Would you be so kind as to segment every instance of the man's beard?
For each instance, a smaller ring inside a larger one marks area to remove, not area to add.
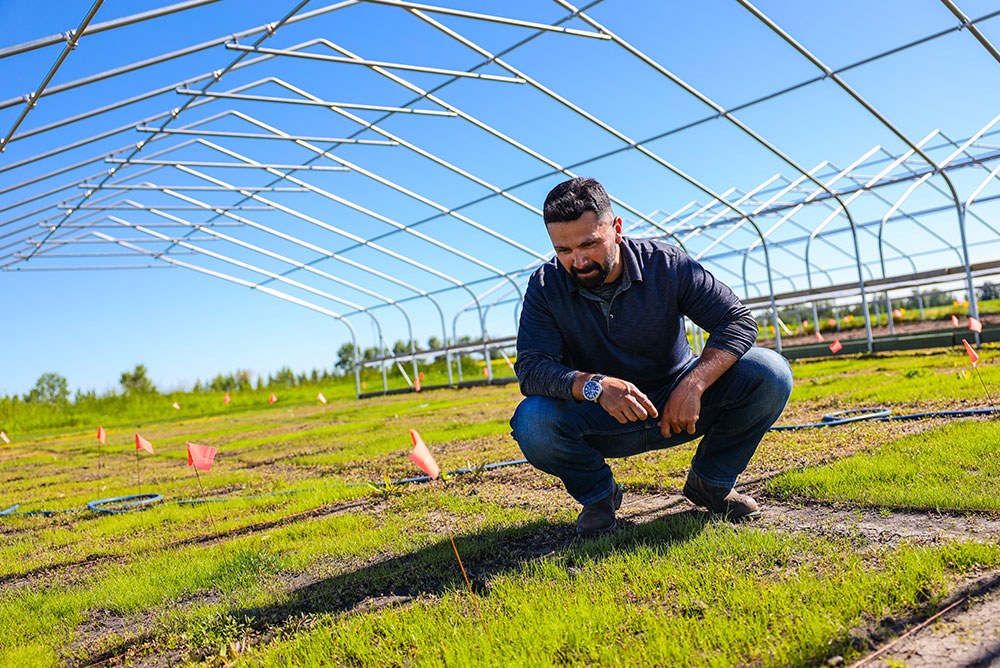
[[[580,287],[588,289],[592,289],[604,284],[612,269],[612,265],[610,261],[603,265],[592,261],[580,270],[574,266],[570,268],[570,275],[574,282]]]

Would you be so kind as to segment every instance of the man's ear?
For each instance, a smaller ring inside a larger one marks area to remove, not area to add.
[[[620,217],[616,217],[613,222],[613,226],[615,231],[615,243],[617,244],[622,242],[623,235],[622,234],[622,220]]]

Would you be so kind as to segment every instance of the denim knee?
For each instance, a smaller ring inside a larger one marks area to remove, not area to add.
[[[524,456],[531,464],[538,466],[552,452],[551,439],[553,432],[557,430],[564,411],[565,401],[544,396],[528,396],[518,405],[510,421],[511,435],[518,444]]]
[[[755,361],[758,365],[760,376],[760,384],[759,389],[774,405],[779,413],[787,403],[793,387],[793,373],[787,360],[777,352],[766,348],[753,348]]]

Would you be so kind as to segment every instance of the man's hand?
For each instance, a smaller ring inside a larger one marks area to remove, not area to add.
[[[696,424],[700,416],[701,401],[702,391],[685,377],[672,392],[663,409],[663,415],[659,423],[663,437],[668,439],[675,434],[686,431],[690,434],[694,434],[696,430]]]
[[[647,417],[658,417],[658,411],[648,398],[633,383],[612,377],[606,377],[601,381],[602,391],[598,401],[605,410],[621,424],[647,419]]]
[[[664,407],[662,417],[659,423],[662,435],[667,438],[685,431],[690,434],[696,433],[696,424],[700,416],[701,398],[706,389],[711,385],[738,361],[737,357],[720,349],[708,347],[703,350],[700,358],[688,374],[684,376],[672,392]]]

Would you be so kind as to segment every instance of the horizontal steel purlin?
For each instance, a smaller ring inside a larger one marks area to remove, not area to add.
[[[175,90],[179,94],[192,95],[200,97],[286,104],[305,106],[332,107],[348,109],[367,110],[409,114],[448,117],[457,117],[456,113],[448,111],[398,107],[368,104],[326,101],[240,94],[234,93],[202,92],[185,88]]]
[[[307,141],[331,143],[357,144],[379,146],[397,146],[397,143],[383,140],[370,140],[309,136],[275,135],[218,131],[169,129],[160,129],[141,126],[135,129],[140,132],[219,137],[296,141]]]
[[[94,34],[126,26],[213,3],[220,0],[189,0],[187,1],[108,21],[90,25],[79,31],[78,37]],[[68,33],[57,33],[47,37],[0,49],[0,59],[57,44],[69,40]]]
[[[469,78],[495,82],[522,84],[526,82],[518,77],[511,77],[470,72],[440,68],[351,58],[291,50],[251,47],[229,42],[225,48],[246,52],[280,56],[284,56],[342,64],[349,64],[434,74],[438,74],[456,77]]]
[[[385,5],[407,9],[415,9],[427,12],[472,19],[521,27],[550,32],[556,32],[568,35],[606,40],[611,39],[608,35],[598,32],[580,30],[542,23],[521,20],[460,10],[451,8],[413,3],[401,0],[363,0],[368,3]]]
[[[163,190],[167,189],[175,190],[210,191],[244,191],[273,192],[308,192],[308,188],[296,187],[241,186],[204,186],[182,185],[158,185],[154,184],[146,185],[128,184],[114,185],[90,184],[84,183],[76,186],[81,189],[90,190],[106,189],[111,190]]]
[[[123,207],[114,205],[112,206],[76,206],[61,204],[56,207],[60,209],[105,211],[106,210],[146,210],[154,208],[140,205]],[[215,211],[273,211],[273,207],[261,206],[225,206],[221,207],[215,206],[208,210]],[[154,207],[158,209],[175,210],[189,210],[206,211],[205,207],[188,206],[166,205]]]
[[[234,168],[269,169],[279,169],[342,172],[351,171],[345,166],[321,165],[267,164],[269,163],[253,164],[226,162],[192,161],[174,160],[176,161],[135,159],[128,161],[120,159],[106,158],[104,162],[116,164],[147,165],[178,166],[213,167]]]

